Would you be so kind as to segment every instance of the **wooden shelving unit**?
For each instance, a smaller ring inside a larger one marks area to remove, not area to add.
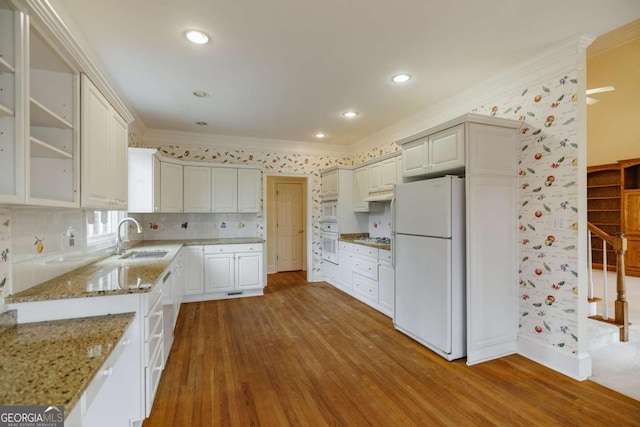
[[[621,232],[627,237],[627,250],[625,258],[626,275],[640,276],[640,159],[621,160],[617,163],[588,167],[587,188],[588,220],[611,236]],[[598,238],[592,237],[592,260],[595,268],[603,268],[603,254],[602,241]],[[611,247],[607,247],[607,269],[614,271],[616,262],[615,253]]]
[[[620,166],[616,163],[589,167],[587,179],[587,197],[588,221],[600,228],[608,234],[613,235],[622,231],[621,204],[621,181]],[[593,267],[602,268],[603,264],[603,254],[602,241],[595,237],[591,238]],[[612,248],[607,247],[607,263],[608,269],[615,269],[615,253]]]

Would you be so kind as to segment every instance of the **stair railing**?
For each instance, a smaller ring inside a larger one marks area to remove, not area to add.
[[[603,315],[593,317],[605,322],[617,325],[620,329],[620,341],[624,342],[628,342],[628,303],[626,299],[625,264],[625,254],[627,247],[627,240],[623,233],[618,233],[614,236],[609,235],[593,224],[588,222],[589,238],[588,248],[589,248],[588,260],[589,266],[589,298],[593,298],[593,285],[591,243],[592,234],[594,234],[603,241],[603,260],[602,264],[603,272]],[[609,319],[608,314],[607,289],[607,245],[610,245],[616,253],[616,289],[617,295],[614,305],[614,319]]]

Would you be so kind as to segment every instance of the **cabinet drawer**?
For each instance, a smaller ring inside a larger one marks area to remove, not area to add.
[[[377,261],[378,255],[378,249],[376,248],[360,245],[353,245],[353,249],[354,253],[358,254],[358,255],[371,257],[376,259]]]
[[[148,366],[150,362],[153,355],[157,352],[158,348],[162,347],[163,339],[162,316],[161,314],[157,316],[155,314],[153,317],[154,324],[152,329],[150,329],[148,335],[145,340],[145,366]],[[159,308],[162,310],[162,307]]]
[[[155,285],[146,296],[143,300],[143,312],[145,316],[149,315],[151,311],[160,299],[162,295],[162,286]]]
[[[349,243],[340,241],[339,244],[339,251],[353,252],[354,250],[354,246],[356,246],[356,245]]]
[[[366,278],[358,274],[353,274],[353,290],[359,294],[369,299],[373,300],[377,302],[378,298],[378,283],[375,281]]]
[[[322,269],[325,281],[334,284],[338,282],[339,269],[338,265],[328,262],[323,262]]]
[[[369,258],[365,258],[354,256],[352,262],[352,266],[353,272],[377,281],[378,277],[378,265],[377,260],[373,260]]]
[[[263,243],[256,243],[254,244],[238,244],[216,245],[204,245],[204,253],[207,254],[224,253],[247,252],[263,252]]]
[[[87,388],[84,395],[84,413],[88,410],[106,381],[113,375],[113,370],[125,348],[132,344],[130,328],[129,327],[110,355],[100,369]]]
[[[156,328],[158,323],[162,324],[162,311],[163,309],[162,304],[162,300],[158,299],[155,304],[150,310],[148,314],[145,317],[144,332],[144,336],[145,342],[148,341],[152,330]]]
[[[379,249],[379,254],[378,258],[381,262],[392,263],[392,252],[389,250]]]
[[[151,363],[146,367],[145,372],[146,394],[146,416],[149,416],[162,372],[162,351],[158,350],[154,355]]]

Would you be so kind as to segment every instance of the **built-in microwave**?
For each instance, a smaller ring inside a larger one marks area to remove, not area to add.
[[[321,218],[322,222],[338,222],[338,209],[337,202],[332,201],[330,202],[323,202],[321,205]]]

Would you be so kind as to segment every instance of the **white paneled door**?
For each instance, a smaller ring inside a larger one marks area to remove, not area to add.
[[[304,233],[303,190],[303,183],[278,183],[276,188],[277,210],[277,272],[294,271],[303,269],[303,237]]]

